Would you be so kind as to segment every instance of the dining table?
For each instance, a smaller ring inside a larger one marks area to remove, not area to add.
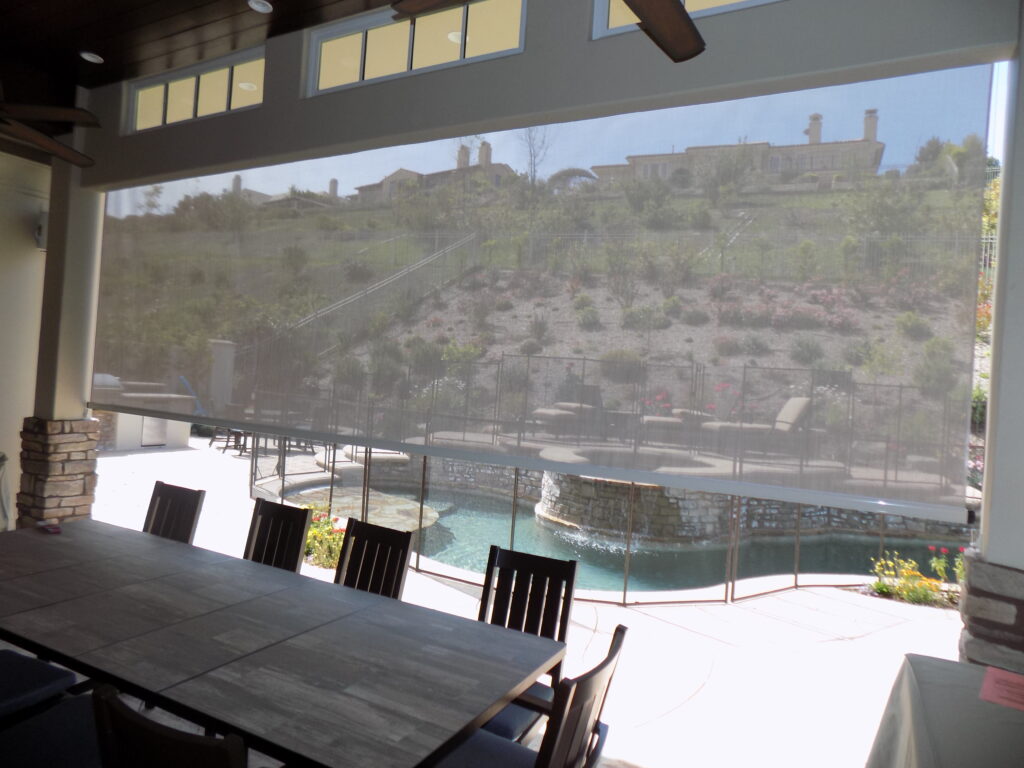
[[[283,762],[310,766],[404,768],[433,765],[565,656],[563,643],[353,589],[110,524],[86,519],[65,524],[58,534],[32,528],[0,533],[0,638],[219,733],[238,733],[249,746]]]

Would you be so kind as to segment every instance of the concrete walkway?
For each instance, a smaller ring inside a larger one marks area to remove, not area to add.
[[[565,673],[572,676],[589,668],[605,654],[613,628],[620,622],[631,628],[602,719],[611,726],[604,759],[605,768],[677,768],[681,766],[766,766],[851,768],[863,766],[895,675],[906,652],[956,659],[961,620],[955,611],[895,603],[829,587],[784,592],[731,605],[621,607],[579,602],[574,606]],[[249,458],[206,448],[206,440],[193,439],[191,450],[149,449],[133,453],[100,453],[95,519],[141,529],[154,480],[206,489],[207,496],[195,541],[196,545],[238,556],[242,550],[253,505],[247,493]],[[476,591],[464,585],[451,586],[416,572],[411,573],[404,598],[409,601],[475,619],[478,602]],[[330,579],[331,572],[304,565],[303,574]]]

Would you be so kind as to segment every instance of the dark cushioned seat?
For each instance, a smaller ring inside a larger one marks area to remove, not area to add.
[[[470,738],[437,764],[437,768],[534,768],[537,758],[536,752],[515,742],[505,739],[483,730],[477,730]]]
[[[68,699],[36,716],[18,723],[0,733],[0,763],[6,768],[101,768],[92,701],[89,695]]]
[[[9,650],[0,650],[0,718],[14,713],[60,695],[76,681],[73,673],[21,653]]]
[[[528,731],[539,718],[539,714],[534,710],[512,703],[505,707],[493,718],[484,725],[483,729],[505,739],[518,740]],[[534,683],[526,692],[530,695],[543,700],[550,704],[553,700],[554,691],[551,687],[541,683]]]

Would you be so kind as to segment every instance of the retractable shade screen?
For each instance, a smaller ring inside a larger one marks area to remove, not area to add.
[[[105,230],[93,404],[98,407],[312,436],[317,439],[809,503],[962,517],[984,187],[993,177],[985,148],[990,68],[977,67],[716,104],[645,112],[381,150],[110,193]]]

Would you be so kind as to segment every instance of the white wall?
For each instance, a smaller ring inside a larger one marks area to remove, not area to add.
[[[87,102],[105,127],[86,131],[86,150],[98,163],[82,175],[83,184],[106,189],[412,142],[646,109],[722,100],[994,61],[1011,57],[1017,44],[1019,0],[790,0],[699,19],[708,50],[689,62],[674,65],[640,30],[591,41],[592,0],[528,0],[524,53],[302,99],[305,37],[301,31],[268,40],[264,104],[260,107],[121,137],[122,85],[93,90]]]
[[[7,455],[8,510],[14,515],[14,498],[19,482],[20,431],[23,418],[33,414],[45,260],[45,254],[37,248],[33,235],[41,211],[47,210],[50,184],[50,166],[0,153],[0,451]]]

